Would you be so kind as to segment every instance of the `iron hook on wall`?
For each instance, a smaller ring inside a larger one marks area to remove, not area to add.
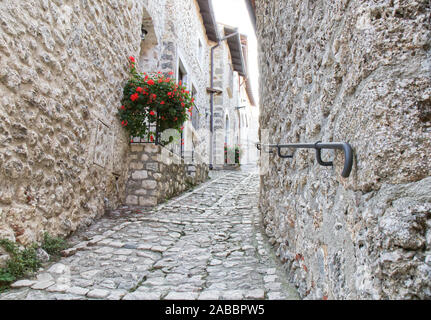
[[[268,153],[273,153],[273,148],[277,148],[277,155],[281,158],[293,158],[293,155],[283,155],[280,150],[284,148],[289,149],[295,149],[304,148],[315,149],[316,155],[316,159],[319,164],[323,166],[334,166],[332,161],[327,162],[322,160],[321,153],[321,149],[338,149],[343,151],[344,155],[344,165],[343,170],[341,174],[342,177],[348,177],[352,169],[353,163],[353,150],[349,143],[343,142],[339,142],[323,143],[319,141],[315,143],[308,143],[276,144],[272,144],[264,145],[260,143],[257,143],[256,146],[258,150]]]

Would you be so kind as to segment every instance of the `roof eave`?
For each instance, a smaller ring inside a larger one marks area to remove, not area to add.
[[[212,4],[212,0],[197,0],[197,1],[206,31],[207,36],[210,41],[218,42],[220,38]]]
[[[238,72],[241,76],[246,77],[248,77],[247,76],[244,59],[243,55],[241,42],[239,33],[235,34],[237,35],[231,37],[227,39],[227,43],[230,51],[231,53],[233,69]],[[229,28],[225,26],[224,29],[225,36],[227,36],[238,31],[237,29]]]

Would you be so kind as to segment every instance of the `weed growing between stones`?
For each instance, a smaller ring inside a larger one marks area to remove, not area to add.
[[[22,277],[29,275],[37,270],[41,265],[41,263],[37,257],[37,245],[33,245],[27,248],[21,249],[13,242],[9,240],[4,239],[0,241],[0,246],[2,246],[6,252],[10,255],[10,259],[6,262],[6,266],[0,269],[0,291],[3,291],[9,287],[10,283]]]
[[[195,186],[194,184],[188,181],[185,181],[186,187],[185,191],[189,191],[190,192],[194,190]]]
[[[60,257],[60,252],[68,247],[67,242],[63,239],[58,237],[54,237],[50,236],[47,232],[44,235],[44,240],[42,245],[41,248],[47,252],[52,258],[56,258]]]
[[[10,257],[5,266],[0,269],[0,293],[8,289],[11,283],[21,278],[32,275],[38,268],[42,266],[42,261],[38,258],[37,251],[39,247],[36,243],[26,248],[21,249],[16,243],[6,239],[2,239],[0,242],[0,246],[8,253]],[[43,242],[40,247],[50,255],[50,261],[51,261],[60,257],[60,252],[68,247],[68,246],[65,240],[57,237],[53,237],[46,233],[45,232]]]

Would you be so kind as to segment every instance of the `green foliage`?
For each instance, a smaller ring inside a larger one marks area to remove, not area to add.
[[[160,72],[151,74],[142,73],[138,73],[135,67],[135,61],[133,57],[130,57],[131,63],[130,73],[131,77],[126,84],[123,90],[122,106],[118,111],[118,116],[123,127],[134,137],[148,138],[153,142],[155,138],[155,134],[149,126],[149,124],[156,124],[160,134],[167,129],[173,129],[182,130],[182,125],[189,117],[188,112],[191,116],[194,103],[194,99],[191,95],[181,83],[176,84],[174,80],[164,75]],[[175,139],[171,136],[167,141],[159,141],[163,144],[172,142]]]
[[[14,281],[15,279],[15,277],[11,274],[4,268],[1,268],[0,271],[0,287],[1,289],[2,285],[10,283]]]
[[[0,245],[10,255],[10,259],[6,262],[6,266],[4,268],[0,268],[0,292],[6,290],[12,282],[29,275],[38,270],[38,269],[42,264],[37,255],[38,246],[35,244],[21,250],[16,243],[6,239],[2,239],[0,241]],[[46,233],[45,232],[43,242],[41,246],[51,257],[58,257],[61,251],[68,247],[65,240],[57,237],[53,237]]]
[[[225,158],[224,156],[225,162],[226,163],[228,163],[228,155],[231,155],[229,154],[234,153],[235,161],[234,163],[236,164],[240,164],[240,157],[243,151],[239,145],[235,145],[234,147],[229,147],[225,144],[224,148],[224,152]]]
[[[196,185],[189,181],[185,181],[186,186],[185,190],[188,192],[192,192],[196,186]]]
[[[10,259],[6,263],[6,267],[0,269],[0,290],[5,289],[12,282],[22,277],[29,275],[35,271],[41,266],[41,262],[37,259],[37,245],[32,245],[27,248],[21,249],[13,242],[9,240],[4,239],[0,241],[0,245],[10,254]]]
[[[41,248],[46,251],[49,255],[54,256],[60,256],[60,252],[68,247],[67,242],[63,239],[58,237],[54,237],[50,236],[47,232],[44,235],[44,240],[42,245]]]

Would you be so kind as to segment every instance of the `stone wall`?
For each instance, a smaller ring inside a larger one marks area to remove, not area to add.
[[[261,139],[274,143],[293,142],[348,141],[354,149],[354,168],[349,178],[340,177],[343,161],[342,152],[323,152],[324,160],[335,157],[333,168],[319,166],[311,150],[296,150],[292,160],[270,156],[261,177],[260,205],[267,233],[278,248],[278,253],[302,296],[311,299],[422,299],[431,297],[431,152],[431,68],[430,1],[356,0],[327,1],[276,0],[272,1],[256,0],[257,31],[260,44],[259,55],[261,82]]]
[[[40,240],[44,231],[57,235],[65,235],[103,214],[105,207],[115,207],[123,201],[128,162],[127,153],[128,139],[115,116],[122,94],[123,85],[128,76],[128,57],[138,52],[143,6],[142,2],[113,0],[107,1],[69,1],[25,0],[17,1],[5,0],[0,3],[0,179],[0,238],[9,238],[24,244]]]
[[[187,164],[182,159],[165,148],[158,145],[147,143],[149,144],[132,144],[130,148],[130,167],[126,191],[126,204],[132,206],[146,206],[151,207],[163,202],[172,197],[194,186],[207,180],[209,168],[207,164]]]
[[[115,208],[125,201],[129,162],[129,138],[116,117],[124,84],[129,75],[129,56],[135,56],[142,71],[175,71],[180,53],[189,69],[189,80],[197,89],[196,102],[204,113],[208,106],[206,88],[209,84],[209,44],[196,1],[160,0],[108,0],[54,0],[4,0],[0,5],[0,238],[7,238],[26,244],[41,240],[44,232],[64,236],[83,226],[88,225],[108,208]],[[198,37],[203,44],[202,61],[197,60]],[[141,42],[141,24],[150,31],[146,40]],[[207,119],[201,118],[203,128]]]

